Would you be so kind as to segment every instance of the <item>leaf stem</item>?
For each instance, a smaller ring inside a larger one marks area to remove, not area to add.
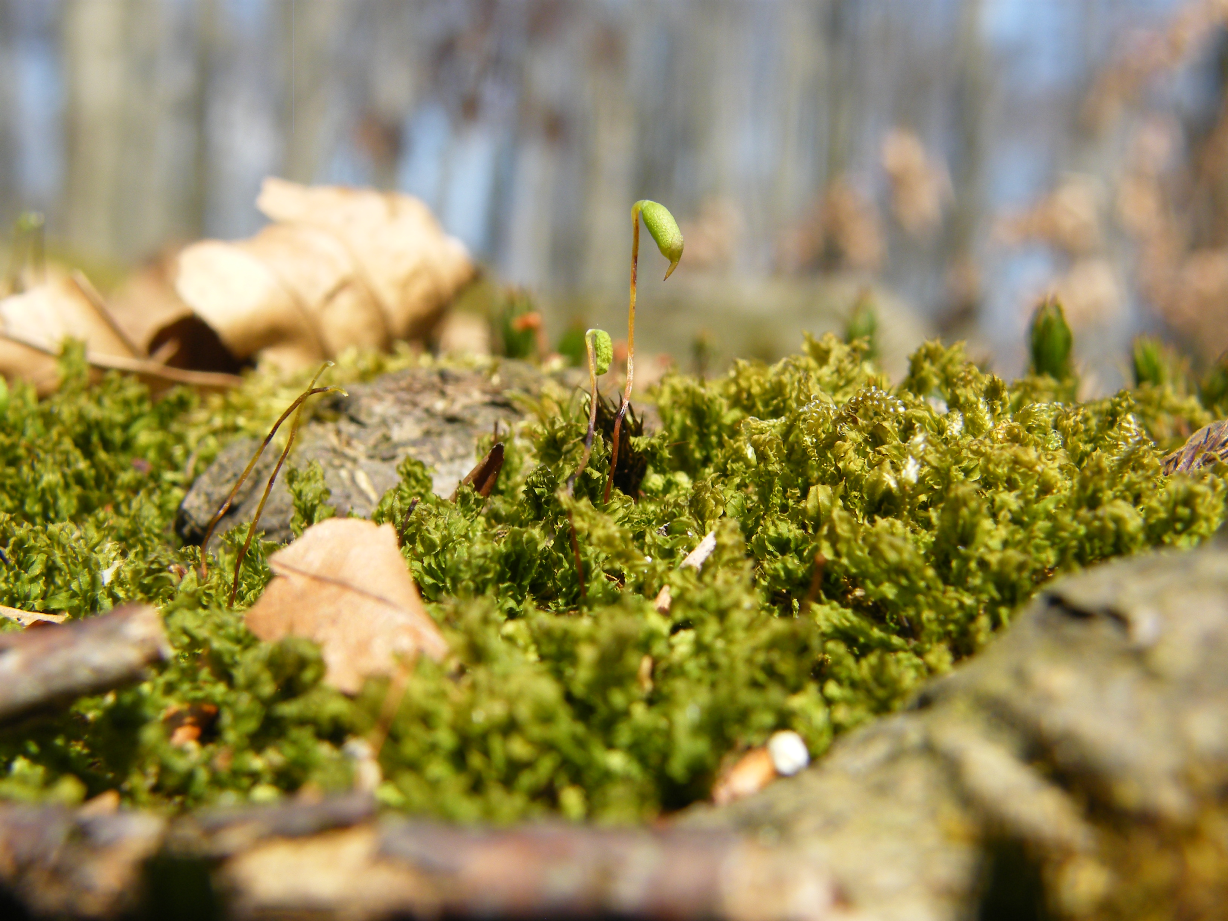
[[[633,244],[631,261],[628,327],[628,347],[626,363],[626,381],[623,398],[614,421],[610,467],[602,502],[609,503],[613,477],[616,467],[620,444],[620,432],[623,419],[629,407],[634,375],[634,327],[637,287],[638,249],[639,241],[639,223],[641,203],[637,202],[632,208],[633,228]]]

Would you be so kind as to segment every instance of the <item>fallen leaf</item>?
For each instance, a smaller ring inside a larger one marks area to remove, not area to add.
[[[0,605],[0,615],[13,621],[26,628],[36,623],[62,624],[67,618],[68,614],[50,614],[24,611],[6,606]]]
[[[204,702],[182,706],[176,705],[169,708],[161,719],[170,732],[170,743],[178,747],[188,747],[193,743],[198,743],[201,735],[209,729],[217,719],[219,710],[216,705]]]
[[[229,353],[215,331],[202,321],[179,296],[174,287],[179,249],[167,250],[128,276],[111,294],[108,300],[110,312],[131,341],[153,360],[170,367],[235,374],[242,370],[242,363]]]
[[[685,567],[692,568],[698,571],[715,550],[716,544],[715,530],[708,533],[703,539],[684,559],[679,565],[679,568]],[[660,589],[654,600],[654,607],[661,614],[669,613],[672,603],[672,595],[668,583]]]
[[[179,256],[175,287],[182,300],[217,334],[231,355],[240,360],[255,357],[284,368],[297,368],[335,357],[346,348],[387,349],[395,339],[422,339],[434,328],[448,302],[477,271],[462,243],[446,234],[423,202],[404,194],[326,186],[310,187],[268,177],[257,201],[258,208],[275,222],[250,239],[234,242],[207,240],[188,246]]]
[[[57,358],[64,339],[70,337],[84,341],[89,355],[135,359],[139,354],[106,313],[95,293],[81,277],[56,272],[41,284],[0,300],[0,371],[5,377],[22,379],[34,384],[40,396],[52,392],[60,385]]]
[[[505,451],[503,442],[499,442],[494,445],[483,458],[460,482],[451,497],[451,501],[455,501],[462,486],[467,485],[472,485],[475,491],[484,498],[489,497],[496,483],[503,464]]]
[[[712,795],[716,805],[723,805],[756,793],[779,777],[793,776],[809,765],[810,757],[806,744],[799,734],[791,730],[784,730],[773,733],[766,745],[751,749],[719,777],[713,788]]]
[[[276,576],[246,616],[247,627],[258,637],[272,643],[288,636],[306,637],[319,643],[326,668],[326,682],[347,693],[358,693],[366,676],[393,674],[399,661],[411,661],[420,651],[439,661],[447,652],[446,641],[426,612],[397,543],[396,534],[391,525],[377,525],[362,519],[332,518],[312,526],[296,540],[270,557],[269,565]]]
[[[1162,459],[1162,469],[1165,474],[1194,471],[1221,461],[1228,461],[1228,420],[1221,420],[1200,428],[1187,440],[1185,444]]]
[[[760,791],[775,779],[777,774],[771,755],[766,747],[758,747],[749,751],[718,779],[712,790],[713,801],[717,805],[724,805]]]
[[[716,537],[715,530],[708,533],[703,539],[687,556],[680,564],[680,568],[687,567],[699,570],[714,551],[716,546]]]
[[[239,382],[239,378],[229,374],[211,373],[168,367],[146,355],[132,340],[98,293],[79,272],[68,274],[52,273],[46,282],[0,300],[0,376],[30,382],[41,397],[55,391],[60,384],[58,360],[65,340],[70,338],[85,342],[85,361],[94,368],[119,370],[135,374],[156,388],[179,382],[209,389],[223,389]]]

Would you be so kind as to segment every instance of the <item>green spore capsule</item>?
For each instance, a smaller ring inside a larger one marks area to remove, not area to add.
[[[1064,316],[1064,312],[1059,302],[1051,299],[1045,301],[1037,310],[1032,322],[1030,341],[1032,373],[1046,375],[1063,382],[1073,375],[1072,357],[1073,335]]]
[[[591,345],[594,363],[594,371],[597,376],[603,375],[608,371],[613,359],[613,347],[612,340],[609,334],[603,330],[594,328],[587,331],[586,336]]]
[[[641,200],[634,205],[643,218],[645,226],[656,243],[661,253],[670,263],[664,278],[667,279],[677,266],[682,256],[684,245],[683,237],[678,225],[669,210],[659,203],[649,200]]]

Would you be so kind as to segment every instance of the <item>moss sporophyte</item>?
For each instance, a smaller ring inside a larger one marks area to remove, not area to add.
[[[639,224],[641,216],[662,255],[670,262],[664,277],[668,279],[678,264],[683,254],[684,242],[680,229],[670,212],[661,204],[648,200],[639,200],[632,207],[633,230],[628,323],[628,335],[625,388],[621,404],[614,421],[610,467],[603,498],[608,502],[619,456],[620,437],[622,424],[630,405],[634,374],[634,327],[637,291],[639,232]]]
[[[1189,546],[1209,536],[1224,518],[1226,490],[1219,466],[1164,476],[1159,459],[1198,428],[1228,413],[1178,365],[1130,390],[1079,404],[1062,396],[1069,382],[1036,372],[1009,384],[968,361],[959,346],[923,345],[895,387],[864,358],[863,345],[824,336],[772,366],[743,360],[708,381],[672,372],[651,392],[660,427],[632,441],[646,466],[634,500],[618,488],[601,502],[610,440],[602,427],[571,495],[559,488],[581,464],[592,406],[561,385],[544,391],[526,422],[504,434],[505,464],[488,498],[464,488],[454,501],[434,495],[424,465],[407,458],[372,517],[393,524],[412,575],[452,651],[442,663],[422,659],[393,695],[386,679],[369,679],[354,698],[328,687],[319,649],[304,639],[262,643],[244,628],[243,615],[268,584],[271,544],[256,538],[241,565],[234,609],[228,603],[242,528],[213,541],[218,564],[199,572],[200,550],[174,539],[171,521],[191,479],[236,436],[261,438],[309,379],[255,375],[227,395],[204,398],[180,389],[155,402],[141,383],[112,374],[91,387],[79,349],[64,356],[62,390],[40,402],[28,385],[11,383],[0,426],[0,605],[82,618],[129,600],[147,600],[161,609],[176,655],[138,686],[78,701],[66,713],[0,736],[0,796],[73,801],[114,788],[127,803],[172,809],[349,788],[357,771],[345,744],[376,732],[386,699],[400,699],[379,752],[379,799],[390,807],[461,820],[506,821],[549,813],[606,820],[642,820],[708,796],[721,767],[784,729],[798,733],[817,758],[835,735],[900,706],[922,681],[981,649],[1020,604],[1058,573],[1158,545]],[[300,527],[330,515],[321,467],[309,464],[287,479]],[[343,386],[428,359],[356,355],[338,363],[331,378]],[[174,738],[172,713],[217,713],[194,739]],[[713,529],[717,546],[700,570],[678,564]],[[673,599],[664,614],[652,602],[665,586]],[[583,569],[574,565],[569,515]]]

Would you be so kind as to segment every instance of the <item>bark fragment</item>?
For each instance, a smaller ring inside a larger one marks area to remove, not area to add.
[[[172,652],[156,608],[134,603],[88,619],[21,632],[0,634],[0,723],[14,722],[42,710],[72,702],[78,697],[106,691],[140,679],[148,665],[168,659]]]

